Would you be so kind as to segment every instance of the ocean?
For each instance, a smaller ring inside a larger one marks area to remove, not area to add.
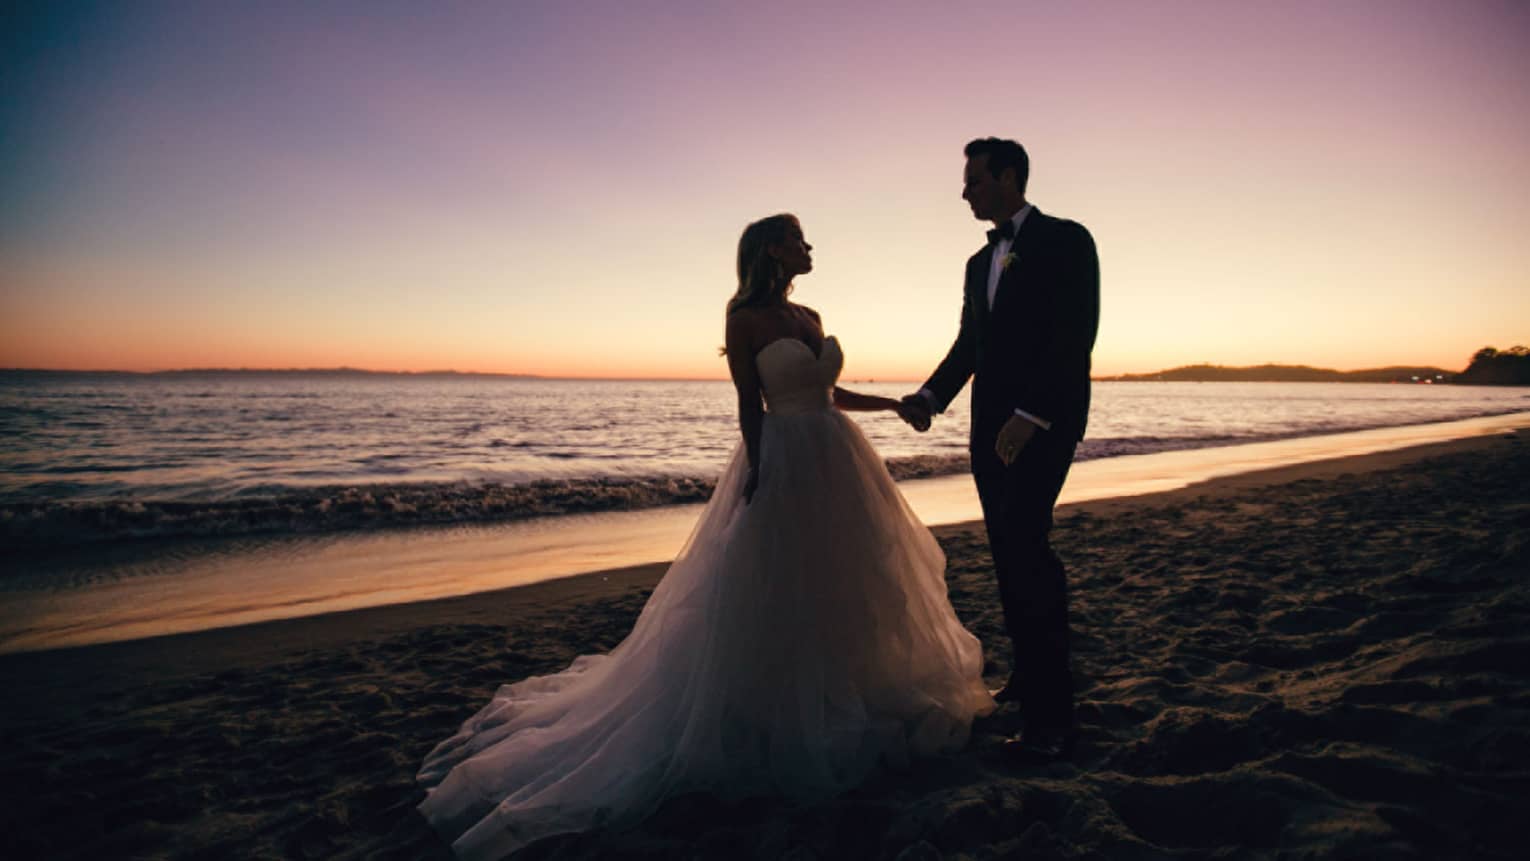
[[[306,534],[426,524],[488,522],[702,502],[738,439],[733,390],[728,382],[551,380],[499,377],[313,373],[188,373],[157,375],[0,372],[0,546],[33,548],[154,537]],[[1530,389],[1441,385],[1103,382],[1095,385],[1089,432],[1077,456],[1084,460],[1452,420],[1530,410]],[[852,413],[900,480],[965,472],[967,409],[965,392],[927,434],[915,434],[889,413]],[[910,383],[843,383],[854,390],[896,397],[915,388]]]

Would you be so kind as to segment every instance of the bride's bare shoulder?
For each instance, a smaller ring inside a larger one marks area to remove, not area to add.
[[[760,324],[761,317],[756,309],[746,307],[731,311],[727,314],[726,323],[728,331],[745,331],[757,328]]]
[[[758,340],[763,329],[764,320],[754,308],[740,308],[729,313],[726,319],[725,336],[730,351],[735,348],[750,351]]]

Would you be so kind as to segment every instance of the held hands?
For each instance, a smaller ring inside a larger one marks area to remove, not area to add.
[[[999,433],[995,445],[995,452],[1006,467],[1010,465],[1030,441],[1038,429],[1036,424],[1017,415],[1010,417]]]
[[[932,420],[932,414],[927,400],[917,392],[903,397],[895,408],[899,417],[917,431],[922,433],[929,430]]]

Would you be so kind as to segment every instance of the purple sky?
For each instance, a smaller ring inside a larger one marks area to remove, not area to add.
[[[847,348],[847,376],[923,377],[954,336],[962,262],[983,240],[959,196],[962,145],[975,135],[1015,136],[1032,152],[1032,201],[1091,227],[1102,253],[1103,315],[1095,366],[1105,374],[1196,362],[1298,362],[1345,367],[1421,362],[1461,368],[1476,347],[1530,342],[1530,61],[1530,12],[1524,4],[1411,2],[955,4],[881,3],[823,10],[817,4],[609,3],[211,3],[35,4],[5,25],[6,73],[0,91],[0,366],[148,369],[193,366],[349,366],[605,375],[723,376],[716,353],[737,235],[747,221],[784,209],[799,214],[818,258],[795,298],[819,309]]]

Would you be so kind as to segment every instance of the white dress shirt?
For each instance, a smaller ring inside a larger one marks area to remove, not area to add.
[[[989,310],[992,310],[1001,276],[1005,268],[1004,259],[1012,251],[1014,238],[1002,238],[995,244],[991,261],[986,293]],[[1027,203],[1011,217],[1016,237],[1026,218],[1034,208],[1032,204]],[[1016,407],[1015,414],[1030,421],[1045,430],[1050,430],[1052,423]],[[920,393],[934,410],[936,396],[928,389],[921,389]],[[1010,265],[1014,264],[1017,260],[1011,259]]]
[[[1014,241],[1013,237],[1007,239],[1003,238],[999,239],[994,248],[987,285],[987,298],[990,312],[994,303],[999,282],[1005,267],[1002,259],[1012,251]],[[1011,219],[1016,237],[1026,218],[1034,208],[1031,204],[1026,203]]]

